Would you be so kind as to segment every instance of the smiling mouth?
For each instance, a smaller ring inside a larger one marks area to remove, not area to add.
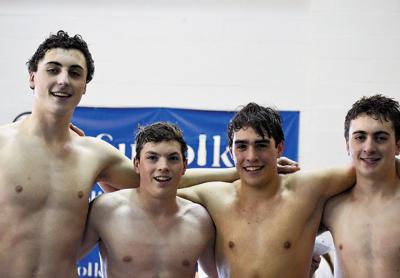
[[[171,177],[163,176],[158,176],[153,178],[158,182],[167,182],[171,180],[172,179]]]
[[[68,93],[62,92],[50,92],[50,94],[56,97],[63,98],[68,98],[72,96],[73,95]]]
[[[243,167],[245,171],[250,172],[255,172],[260,170],[264,168],[264,166],[245,166],[247,167]]]
[[[361,158],[359,159],[365,162],[370,164],[378,162],[380,159],[381,158]]]

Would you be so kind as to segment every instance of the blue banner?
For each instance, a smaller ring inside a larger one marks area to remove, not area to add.
[[[86,135],[100,138],[113,145],[130,158],[134,157],[135,153],[134,136],[138,125],[146,125],[158,121],[167,121],[177,124],[182,130],[189,148],[188,153],[188,168],[208,167],[209,168],[230,167],[234,165],[227,147],[227,125],[235,113],[231,111],[212,111],[166,108],[100,108],[78,107],[74,114],[72,122],[85,131]],[[285,146],[284,155],[294,160],[298,160],[299,111],[280,111],[285,135]],[[102,277],[98,252],[96,247],[89,255],[80,261],[77,266],[80,277]],[[92,192],[91,199],[102,193],[101,189],[96,185]]]

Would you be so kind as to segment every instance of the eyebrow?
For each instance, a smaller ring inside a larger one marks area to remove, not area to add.
[[[47,62],[46,65],[54,65],[62,67],[62,64],[56,61],[49,61],[51,62]],[[85,69],[82,66],[78,65],[73,65],[69,67],[72,68],[77,68],[83,70]]]
[[[160,155],[159,153],[152,151],[148,151],[144,154],[156,155]],[[176,151],[175,152],[169,153],[168,152],[167,156],[175,155],[179,155],[180,153]]]
[[[269,143],[270,141],[270,139],[261,139],[259,140],[255,140],[254,143]],[[249,141],[247,140],[235,140],[234,143],[237,144],[245,143],[249,143]]]
[[[362,130],[357,130],[353,132],[352,135],[359,134],[363,134],[363,135],[367,134],[367,132]],[[385,131],[378,131],[373,133],[375,135],[385,134],[383,135],[389,135],[391,134]]]

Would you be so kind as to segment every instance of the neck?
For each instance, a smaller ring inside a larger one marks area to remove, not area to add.
[[[32,114],[23,121],[22,126],[29,132],[44,139],[47,143],[57,143],[64,142],[68,140],[70,136],[70,130],[69,126],[70,120],[72,115],[63,115],[58,117],[50,114],[46,115],[34,112],[33,110]]]
[[[276,196],[280,189],[281,178],[278,174],[271,179],[263,184],[258,186],[249,185],[240,180],[237,183],[237,191],[239,195],[240,199],[246,202],[246,200],[253,202],[259,200],[264,200],[272,198]]]
[[[392,169],[388,169],[383,175],[377,175],[373,177],[367,177],[357,173],[357,181],[352,193],[354,197],[358,198],[368,197],[369,199],[372,197],[379,197],[377,198],[388,196],[393,196],[395,192],[399,190],[400,180],[398,176],[394,167]]]
[[[173,195],[171,196],[160,198],[155,197],[149,194],[144,190],[140,186],[137,190],[138,194],[138,204],[149,213],[155,216],[166,216],[174,214],[178,211],[177,197]]]

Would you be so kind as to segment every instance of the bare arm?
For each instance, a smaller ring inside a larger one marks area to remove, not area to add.
[[[352,187],[355,183],[356,177],[354,168],[350,166],[347,167],[335,168],[308,172],[296,174],[297,178],[294,176],[297,181],[299,190],[307,190],[317,199],[326,201],[327,199],[344,191]]]
[[[207,245],[206,249],[203,253],[199,258],[198,261],[200,266],[207,276],[207,277],[216,278],[218,277],[218,274],[215,262],[215,232],[214,226],[212,229],[212,235]]]
[[[86,222],[86,224],[85,229],[80,248],[78,256],[78,258],[81,258],[85,256],[96,244],[99,240],[99,236],[96,229],[95,225],[96,219],[96,209],[93,209],[94,204],[96,200],[94,200],[90,205],[89,209],[88,218]]]
[[[238,179],[239,177],[237,173],[236,168],[232,167],[233,168],[196,168],[188,169],[185,174],[181,179],[181,184],[180,182],[179,188],[183,188],[201,184],[203,183],[215,181],[231,182]]]
[[[204,168],[188,169],[182,179],[179,187],[182,188],[198,185],[204,183],[216,181],[225,182],[232,182],[240,178],[237,173],[235,166],[231,168]],[[298,163],[285,157],[281,157],[277,159],[278,171],[279,174],[283,174],[294,173],[300,169]]]
[[[105,191],[113,191],[116,189],[130,188],[139,186],[139,175],[135,172],[133,162],[113,146],[103,141],[99,140],[98,147],[104,161],[102,169],[97,178],[97,180]],[[106,190],[109,188],[111,190]]]

